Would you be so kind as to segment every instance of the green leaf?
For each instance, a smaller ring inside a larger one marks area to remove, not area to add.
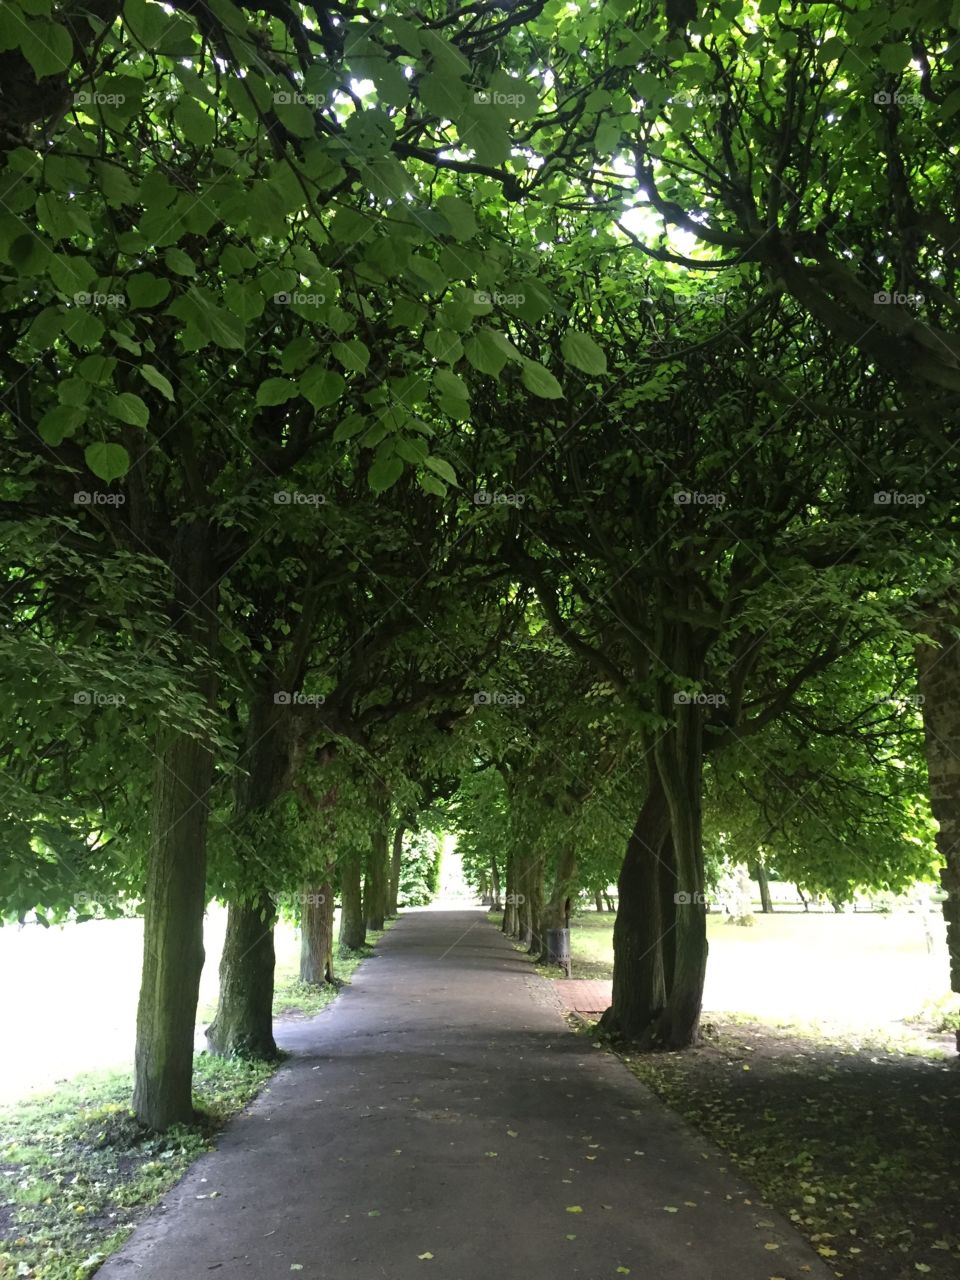
[[[196,266],[192,259],[183,251],[175,247],[166,248],[164,256],[165,264],[173,273],[184,276],[191,277],[196,275]]]
[[[471,239],[477,233],[478,227],[473,209],[469,203],[462,198],[452,195],[444,195],[437,202],[437,207],[450,227],[452,236],[459,241],[465,241]]]
[[[42,19],[24,21],[25,31],[21,39],[21,49],[36,74],[37,79],[56,74],[64,70],[70,65],[73,55],[74,43],[69,31],[64,27]]]
[[[267,379],[259,386],[256,397],[256,407],[279,405],[285,403],[300,393],[297,383],[289,379],[277,377]]]
[[[557,399],[562,398],[563,394],[562,388],[556,378],[540,363],[530,360],[526,360],[523,365],[521,376],[524,386],[533,394],[540,398],[551,399]]]
[[[424,458],[424,465],[440,477],[449,484],[456,486],[458,483],[456,473],[451,465],[444,459],[432,455]]]
[[[61,403],[45,413],[38,424],[38,432],[44,441],[54,447],[59,445],[66,437],[71,436],[86,419],[87,412],[84,407]]]
[[[86,464],[92,473],[105,481],[109,482],[125,475],[129,469],[130,461],[127,450],[122,446],[111,443],[100,442],[88,446],[84,453]]]
[[[347,342],[335,342],[332,347],[332,353],[347,371],[363,371],[369,363],[370,351],[360,339],[353,339]]]
[[[566,362],[588,374],[601,375],[607,373],[607,363],[605,354],[593,339],[584,333],[571,329],[564,334],[561,340],[561,350]]]
[[[146,427],[149,420],[149,410],[142,398],[132,392],[123,392],[119,394],[108,396],[105,403],[106,411],[112,416],[123,422],[140,427]]]
[[[375,459],[368,472],[367,478],[369,487],[376,493],[383,492],[391,487],[400,477],[403,471],[403,463],[401,459],[392,453]]]
[[[464,341],[464,354],[471,365],[480,372],[498,377],[507,361],[507,356],[490,330],[482,330]]]
[[[469,400],[469,394],[465,383],[459,376],[446,369],[435,369],[433,375],[433,383],[438,393],[443,396],[451,396],[464,401]]]
[[[145,364],[140,367],[141,374],[146,381],[169,400],[174,402],[175,396],[172,384],[156,367],[150,364]]]
[[[126,279],[125,291],[131,307],[135,309],[151,308],[166,299],[170,292],[171,287],[169,281],[150,272],[134,273]]]
[[[329,406],[337,402],[340,398],[346,385],[345,380],[340,373],[320,367],[314,367],[301,376],[299,382],[301,394],[317,409]]]

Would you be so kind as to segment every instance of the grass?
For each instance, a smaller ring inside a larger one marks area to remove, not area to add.
[[[196,1125],[179,1127],[159,1136],[140,1127],[129,1107],[133,1079],[128,1072],[101,1071],[82,1075],[46,1094],[0,1111],[0,1275],[35,1277],[41,1280],[82,1280],[93,1273],[109,1253],[119,1247],[141,1216],[169,1190],[197,1157],[212,1146],[219,1128],[258,1093],[275,1069],[271,1064],[221,1060],[198,1054],[195,1062],[194,1099],[201,1118]]]
[[[223,1125],[261,1092],[277,1064],[218,1059],[200,1053],[195,1057],[194,1096],[199,1122],[158,1135],[141,1127],[130,1109],[133,1078],[130,1071],[103,1070],[81,1074],[45,1093],[0,1109],[0,1276],[47,1280],[86,1280],[123,1242],[141,1218],[179,1180],[197,1157],[213,1147]],[[300,983],[290,956],[278,965],[274,1004],[275,1017],[311,1017],[333,1002],[339,989],[316,989]],[[371,952],[381,933],[374,933],[364,950],[338,957],[336,967],[341,986]],[[212,1018],[213,1008],[202,1008],[201,1018]]]

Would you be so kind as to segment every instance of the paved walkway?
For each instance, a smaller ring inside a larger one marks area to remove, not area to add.
[[[833,1275],[782,1219],[759,1206],[748,1185],[724,1167],[723,1158],[690,1132],[612,1057],[566,1029],[553,991],[478,910],[420,911],[404,914],[335,1005],[315,1019],[283,1028],[280,1039],[293,1056],[259,1100],[228,1128],[217,1151],[205,1156],[99,1273],[98,1280],[407,1280],[652,1280],[823,1280]]]

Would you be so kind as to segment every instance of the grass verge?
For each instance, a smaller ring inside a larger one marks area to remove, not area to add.
[[[197,1157],[214,1146],[216,1137],[228,1119],[243,1109],[263,1088],[278,1064],[218,1059],[201,1053],[195,1057],[194,1098],[199,1117],[197,1125],[177,1127],[160,1136],[139,1126],[130,1108],[133,1081],[130,1071],[100,1071],[78,1076],[48,1092],[0,1109],[0,1278],[29,1277],[35,1280],[86,1280],[123,1242],[142,1217],[179,1180]],[[278,971],[274,1003],[275,1017],[311,1017],[335,1000],[339,988],[316,989],[301,983],[292,971]],[[374,932],[363,950],[338,956],[336,966],[340,986],[346,983],[383,934]]]

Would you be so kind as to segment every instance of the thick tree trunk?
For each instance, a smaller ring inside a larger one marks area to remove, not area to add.
[[[328,878],[317,886],[304,888],[300,922],[301,930],[300,982],[320,986],[335,981],[333,949],[334,895],[332,879]]]
[[[636,1040],[663,1010],[666,1000],[660,882],[662,877],[660,861],[669,829],[669,814],[665,795],[658,775],[653,771],[647,794],[630,837],[618,881],[619,907],[613,933],[614,961],[612,1003],[601,1020],[602,1029],[630,1040]]]
[[[528,878],[530,905],[530,936],[528,944],[528,952],[533,955],[539,955],[544,945],[542,918],[543,905],[544,855],[539,853],[532,861]]]
[[[575,886],[577,870],[576,849],[571,845],[565,845],[559,854],[551,893],[542,910],[542,937],[539,957],[540,963],[545,963],[547,955],[546,937],[549,930],[569,927],[569,900]]]
[[[274,968],[273,928],[277,914],[267,889],[258,880],[261,873],[256,861],[256,823],[289,787],[298,762],[297,722],[289,704],[276,702],[273,680],[264,678],[252,702],[246,735],[245,772],[238,775],[233,812],[236,859],[247,880],[245,895],[229,905],[226,936],[220,968],[220,988],[216,1016],[205,1034],[210,1052],[223,1057],[261,1057],[271,1061],[278,1053],[272,1036]]]
[[[516,936],[519,929],[519,913],[517,907],[517,880],[516,867],[517,861],[514,852],[511,848],[507,853],[506,870],[506,889],[504,915],[501,929],[508,936]]]
[[[193,1045],[200,976],[203,963],[203,917],[206,900],[206,845],[210,790],[215,778],[213,754],[204,741],[170,730],[158,738],[144,902],[144,950],[137,1018],[133,1104],[140,1122],[158,1131],[193,1119],[192,1092]],[[201,522],[181,525],[175,537],[170,563],[173,586],[171,625],[196,657],[213,653],[218,629],[216,575],[213,565],[213,533]],[[195,686],[209,709],[215,705],[217,678],[211,673],[199,677]]]
[[[603,894],[599,891],[594,894],[595,908],[598,913],[603,913],[604,909]]]
[[[366,944],[366,930],[362,899],[362,855],[358,852],[352,852],[341,862],[341,914],[339,936],[339,942],[342,947],[353,950],[360,950]]]
[[[502,908],[500,877],[496,858],[494,855],[491,859],[491,884],[494,910],[501,910]]]
[[[664,1008],[640,1039],[641,1045],[678,1049],[693,1045],[698,1037],[708,949],[707,941],[701,818],[702,779],[702,714],[697,706],[684,706],[678,713],[678,726],[658,741],[654,754],[667,802],[677,881],[673,973]]]
[[[374,832],[367,855],[366,875],[364,885],[364,909],[367,929],[371,931],[383,931],[386,915],[388,887],[388,836],[385,830]]]
[[[951,988],[960,993],[960,642],[951,630],[960,624],[960,612],[951,603],[929,611],[920,629],[936,642],[934,646],[917,645],[916,658],[923,711],[930,805],[939,828],[936,843],[943,864],[940,872],[941,884],[946,896],[942,905],[946,922]],[[960,1033],[958,1029],[957,1045],[960,1050]]]
[[[393,836],[390,869],[388,904],[388,915],[395,918],[398,913],[399,884],[402,867],[402,861],[403,843],[406,826],[402,823],[394,832]]]
[[[207,797],[213,778],[213,757],[202,743],[171,732],[159,751],[145,897],[143,966],[138,1004],[133,1105],[140,1122],[156,1130],[193,1121],[192,1086],[193,1046],[200,977],[203,964],[203,916],[205,904]]]
[[[226,936],[219,971],[220,993],[215,1019],[205,1032],[209,1051],[220,1057],[255,1058],[269,1060],[276,1058],[277,1049],[273,1036],[272,1008],[275,960],[273,931],[276,918],[274,905],[268,894],[262,894],[255,903],[233,903],[229,904]]]
[[[755,866],[755,875],[759,888],[762,909],[763,913],[772,913],[773,909],[772,901],[769,888],[769,883],[766,871],[762,862],[758,861]]]

